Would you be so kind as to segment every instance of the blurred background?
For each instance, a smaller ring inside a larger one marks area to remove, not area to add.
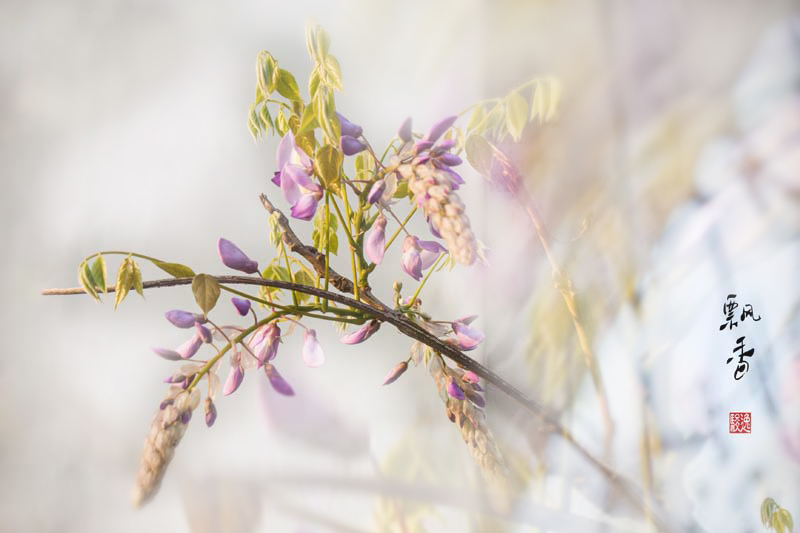
[[[329,361],[317,370],[299,361],[301,335],[286,338],[277,361],[298,396],[276,397],[261,376],[248,376],[238,393],[218,400],[219,420],[210,430],[194,419],[154,501],[136,512],[128,503],[144,438],[174,366],[153,355],[151,347],[180,345],[184,334],[164,321],[163,312],[195,305],[187,287],[131,295],[118,311],[84,297],[42,297],[41,288],[75,286],[77,264],[96,250],[130,250],[189,265],[197,272],[224,273],[215,251],[218,237],[231,239],[263,265],[272,257],[259,192],[281,201],[272,183],[276,138],[253,143],[245,118],[254,93],[256,54],[266,48],[295,76],[304,92],[309,66],[304,37],[305,21],[314,19],[328,31],[345,80],[336,107],[381,147],[409,115],[419,131],[483,98],[500,97],[534,76],[553,75],[561,81],[563,99],[556,121],[527,127],[512,153],[551,236],[554,260],[570,279],[592,355],[597,359],[613,430],[605,427],[598,394],[539,238],[525,212],[465,167],[463,195],[475,231],[488,248],[489,267],[478,265],[435,277],[423,295],[424,307],[440,320],[475,314],[487,338],[473,355],[555,413],[590,450],[629,478],[681,531],[760,531],[759,505],[768,496],[800,518],[800,350],[798,344],[800,153],[800,22],[795,1],[446,1],[239,2],[7,1],[0,4],[0,163],[3,169],[1,294],[4,347],[0,363],[0,531],[74,532],[649,531],[645,518],[609,492],[607,483],[554,436],[496,391],[488,391],[487,420],[520,487],[505,517],[486,500],[483,482],[424,368],[412,368],[395,385],[380,387],[386,372],[406,356],[411,343],[386,327],[367,344],[345,348],[327,323],[316,327]],[[720,331],[727,294],[752,305],[760,321],[743,320],[735,331]],[[738,382],[726,362],[740,334],[754,351],[749,373]],[[389,301],[392,280],[404,278],[395,250],[373,283],[379,296]],[[730,411],[752,412],[752,435],[728,434]],[[236,320],[223,305],[217,321]]]

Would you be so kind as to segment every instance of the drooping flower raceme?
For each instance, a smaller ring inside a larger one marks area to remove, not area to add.
[[[140,466],[135,485],[131,494],[131,501],[137,508],[150,499],[158,489],[167,467],[173,456],[175,448],[183,437],[193,411],[199,404],[200,398],[200,392],[196,387],[189,392],[177,385],[171,385],[166,397],[161,403],[160,407],[152,421],[150,432],[145,442]]]
[[[464,205],[456,191],[464,181],[451,167],[461,163],[461,159],[448,151],[455,145],[451,139],[435,143],[454,122],[456,117],[448,117],[431,127],[424,137],[414,144],[412,154],[416,154],[413,160],[403,159],[399,156],[393,156],[389,162],[389,167],[394,168],[401,177],[406,180],[417,204],[422,210],[435,232],[443,238],[451,255],[459,262],[466,265],[471,265],[477,257],[477,244],[468,218],[464,212]]]
[[[277,169],[271,181],[280,187],[286,201],[291,204],[291,217],[309,221],[315,214],[317,205],[323,194],[321,187],[312,181],[313,165],[311,159],[296,145],[294,135],[289,130],[279,145],[277,153]]]

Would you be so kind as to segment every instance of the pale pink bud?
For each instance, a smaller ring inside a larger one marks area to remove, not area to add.
[[[236,391],[243,381],[244,371],[241,364],[237,363],[232,365],[229,373],[223,388],[223,395],[229,395]]]
[[[457,321],[452,323],[452,327],[457,337],[459,347],[463,350],[471,350],[477,347],[484,339],[485,335],[479,330],[462,322]]]
[[[165,359],[173,361],[182,360],[181,354],[173,350],[166,349],[162,348],[154,347],[151,349],[158,355]]]
[[[366,340],[374,334],[380,328],[380,322],[376,320],[371,320],[363,325],[358,329],[340,338],[340,342],[347,344],[357,344]]]
[[[385,248],[385,229],[387,221],[382,214],[377,217],[365,238],[365,252],[370,261],[376,264],[380,264],[384,256]]]
[[[454,124],[458,117],[456,116],[451,116],[441,120],[433,125],[423,138],[424,140],[434,142],[443,134]]]
[[[273,388],[279,393],[286,396],[292,396],[295,394],[292,388],[284,378],[282,377],[274,366],[268,363],[264,365],[265,372]]]
[[[217,417],[217,411],[213,401],[211,398],[207,397],[204,403],[204,408],[205,422],[207,427],[211,427],[214,423]]]
[[[318,367],[325,363],[325,356],[321,346],[317,339],[315,330],[311,329],[307,329],[304,335],[304,340],[302,348],[302,357],[305,364],[310,367]]]
[[[412,120],[409,116],[402,124],[398,131],[398,137],[405,142],[408,142],[412,140]]]
[[[404,361],[399,363],[389,372],[384,380],[383,384],[384,386],[392,383],[398,379],[408,368],[408,361]]]
[[[196,333],[192,338],[185,342],[175,350],[184,359],[192,358],[191,357],[196,354],[203,342],[202,337]]]

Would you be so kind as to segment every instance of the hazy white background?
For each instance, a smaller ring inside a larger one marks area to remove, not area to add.
[[[412,371],[392,388],[379,387],[385,372],[406,355],[407,344],[386,329],[367,346],[341,349],[332,328],[319,327],[329,363],[315,371],[298,364],[299,338],[290,338],[281,348],[279,368],[299,393],[294,406],[265,395],[262,376],[249,376],[237,394],[218,403],[219,421],[210,431],[195,419],[181,445],[158,497],[141,512],[127,504],[143,439],[172,367],[152,354],[150,346],[177,346],[184,338],[162,318],[167,309],[193,306],[189,290],[178,288],[130,296],[118,312],[83,297],[40,297],[40,288],[74,285],[80,259],[96,250],[132,250],[191,265],[196,271],[223,272],[215,251],[216,238],[226,236],[264,264],[271,256],[259,193],[276,191],[267,180],[274,170],[275,138],[255,144],[246,128],[246,112],[254,93],[256,52],[266,48],[304,84],[308,68],[303,32],[309,17],[326,27],[343,71],[345,92],[337,97],[337,108],[363,128],[376,145],[388,140],[405,117],[412,115],[419,130],[481,98],[501,95],[533,76],[552,73],[563,79],[565,96],[562,121],[542,136],[531,134],[527,163],[545,216],[567,241],[591,210],[592,199],[627,189],[631,206],[648,194],[669,200],[623,227],[636,257],[609,249],[611,261],[635,264],[631,284],[653,288],[643,307],[657,310],[639,320],[664,323],[664,339],[636,338],[641,329],[624,306],[612,306],[613,339],[596,334],[600,356],[655,345],[650,357],[671,356],[694,318],[682,300],[663,306],[674,288],[651,282],[670,277],[658,271],[663,251],[682,235],[678,221],[661,237],[673,207],[691,199],[698,155],[719,135],[734,144],[754,127],[774,93],[756,91],[749,103],[732,97],[764,31],[788,19],[793,2],[577,2],[450,1],[236,2],[75,2],[0,3],[0,163],[2,170],[2,317],[4,346],[0,364],[0,530],[9,531],[339,531],[320,516],[374,531],[370,493],[268,483],[278,475],[309,474],[341,479],[373,477],[374,467],[421,418],[432,427],[426,454],[451,456],[465,469],[470,461],[446,419],[424,370]],[[442,319],[479,312],[488,335],[486,352],[519,353],[531,326],[524,310],[535,280],[550,274],[524,220],[487,195],[473,173],[464,193],[475,225],[493,249],[493,271],[461,271],[426,298]],[[784,264],[757,273],[765,284],[751,289],[767,315],[794,316],[793,300],[778,293],[798,294],[796,282],[774,283],[796,263],[793,251]],[[795,205],[781,199],[782,208],[761,230],[791,243],[796,234]],[[680,517],[699,516],[691,486],[676,474],[667,497]],[[651,394],[661,398],[665,421],[671,398],[687,397],[672,381],[688,382],[678,370],[673,381],[655,379]],[[738,507],[736,495],[723,496],[703,525],[710,531],[730,530],[713,520]],[[709,420],[697,419],[694,426],[663,430],[682,439],[707,439]],[[726,367],[703,374],[703,350],[695,354],[697,382],[730,381]],[[688,295],[720,276],[687,268]],[[767,483],[761,488],[800,517],[799,508]],[[791,91],[796,55],[780,66]],[[587,436],[592,438],[592,394],[586,393]],[[623,407],[620,450],[626,450],[624,397],[611,405]],[[696,303],[715,311],[720,303],[715,294]],[[778,486],[797,502],[797,486],[788,481]],[[711,198],[722,186],[712,180],[703,193]],[[699,444],[680,459],[689,462],[700,453]],[[764,341],[787,332],[764,328]],[[383,278],[387,284],[402,275],[397,267]],[[797,180],[793,161],[782,175]],[[295,424],[298,404],[308,424]],[[606,381],[615,383],[611,354]],[[294,504],[319,516],[291,512]],[[744,249],[744,256],[759,257],[757,248]],[[762,62],[781,59],[769,51]],[[757,512],[749,498],[741,507]],[[515,376],[512,364],[498,369]],[[446,530],[446,520],[429,530]]]

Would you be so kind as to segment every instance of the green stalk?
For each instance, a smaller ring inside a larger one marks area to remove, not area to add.
[[[432,274],[435,270],[442,258],[447,254],[441,253],[429,270],[423,279],[410,300],[408,306],[410,307],[414,305],[419,294],[426,283]]]

